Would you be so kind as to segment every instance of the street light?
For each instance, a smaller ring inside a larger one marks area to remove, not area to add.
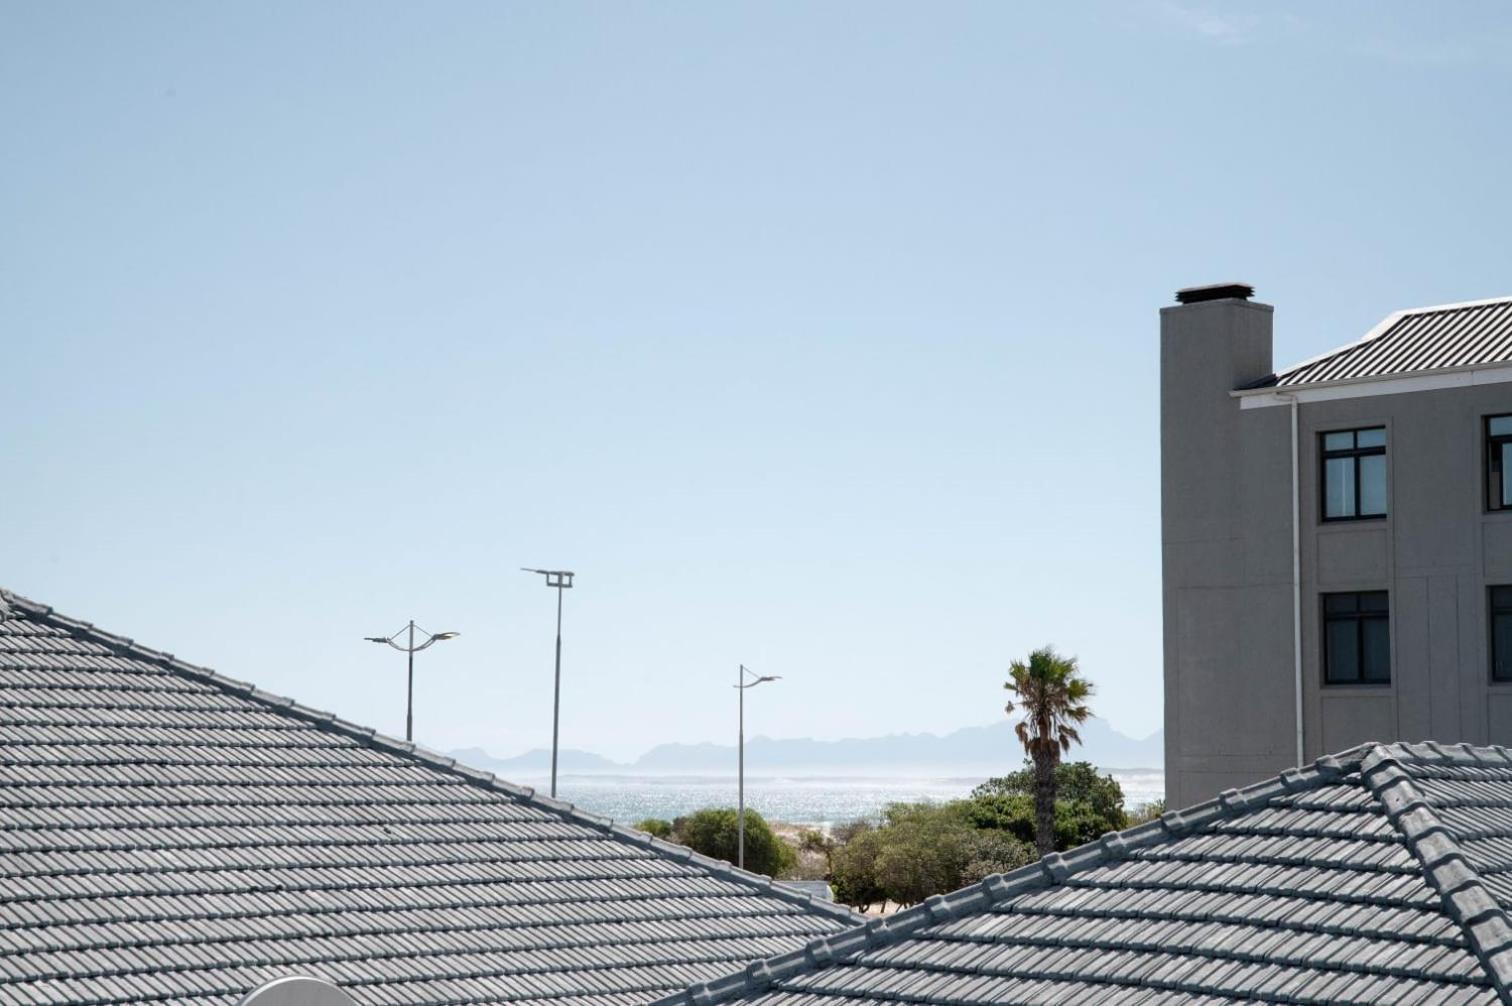
[[[521,567],[522,571],[543,575],[547,586],[558,590],[556,643],[555,650],[555,676],[553,710],[553,728],[551,758],[551,774],[550,795],[554,799],[557,793],[557,784],[561,651],[562,591],[573,587],[574,572]]]
[[[781,676],[759,676],[740,664],[735,687],[739,692],[738,774],[738,830],[737,867],[744,869],[745,810],[743,793],[744,769],[744,691],[763,683],[779,680]],[[747,681],[748,675],[752,680]]]
[[[405,741],[413,741],[412,727],[414,654],[429,647],[437,642],[449,640],[458,637],[460,632],[448,631],[433,634],[417,627],[414,621],[410,620],[407,625],[407,644],[402,645],[394,641],[406,629],[402,629],[391,636],[385,637],[372,636],[363,638],[371,642],[385,644],[408,655],[408,679]],[[426,639],[418,645],[415,643],[417,630]]]

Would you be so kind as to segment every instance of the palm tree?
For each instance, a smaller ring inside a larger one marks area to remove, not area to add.
[[[1093,685],[1079,673],[1076,657],[1063,657],[1047,646],[1033,651],[1026,662],[1014,661],[1010,667],[1010,678],[1003,686],[1016,697],[1007,704],[1005,711],[1011,716],[1017,708],[1023,718],[1016,726],[1016,734],[1033,764],[1037,851],[1043,856],[1055,850],[1055,831],[1056,767],[1073,743],[1081,743],[1077,727],[1092,714],[1086,702],[1093,692]]]

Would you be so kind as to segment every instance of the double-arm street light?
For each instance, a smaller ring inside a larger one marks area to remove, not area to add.
[[[405,740],[413,741],[413,684],[414,654],[429,647],[437,642],[455,638],[461,634],[452,630],[433,634],[417,627],[414,621],[410,620],[406,629],[402,629],[390,636],[384,637],[364,637],[367,641],[385,644],[408,655],[408,676],[406,726]],[[395,640],[407,631],[407,643],[402,645]],[[423,641],[416,645],[417,631],[423,637]]]
[[[736,687],[739,693],[738,773],[738,829],[737,866],[743,869],[744,865],[745,810],[743,791],[744,775],[744,691],[766,682],[780,680],[780,676],[766,676],[758,675],[741,665],[738,671]]]
[[[558,590],[557,607],[557,620],[555,654],[555,676],[553,710],[553,727],[551,757],[551,772],[550,795],[555,799],[557,792],[557,778],[560,694],[562,598],[563,590],[572,588],[574,573],[570,571],[529,568],[521,567],[522,571],[543,575],[547,586]]]

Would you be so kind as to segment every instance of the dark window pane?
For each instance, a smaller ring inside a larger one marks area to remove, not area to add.
[[[1512,681],[1512,614],[1503,613],[1494,616],[1492,637],[1493,657],[1493,679],[1500,681]]]
[[[1333,594],[1325,595],[1325,611],[1330,614],[1337,613],[1352,613],[1358,610],[1359,602],[1359,595],[1351,593],[1347,594]]]
[[[1330,518],[1355,516],[1354,458],[1350,458],[1328,459],[1325,463],[1325,516]]]
[[[1353,619],[1341,619],[1326,623],[1326,680],[1331,683],[1352,683],[1360,680],[1360,658],[1357,633],[1357,622]]]
[[[1512,587],[1506,586],[1498,586],[1492,588],[1491,593],[1493,606],[1497,608],[1512,608]]]
[[[1512,415],[1492,417],[1488,420],[1488,430],[1491,436],[1497,436],[1512,435]]]
[[[1361,658],[1363,679],[1370,682],[1384,683],[1390,681],[1390,663],[1389,620],[1381,617],[1373,617],[1362,620],[1362,651]]]
[[[1387,591],[1372,591],[1358,595],[1360,610],[1364,611],[1385,612],[1389,610],[1389,597]]]
[[[1506,504],[1503,474],[1506,454],[1505,445],[1492,442],[1487,444],[1486,473],[1487,505],[1490,510],[1502,509]]]
[[[1512,503],[1512,442],[1499,444],[1500,458],[1500,496],[1499,505],[1505,507]]]
[[[1387,504],[1386,459],[1384,455],[1372,455],[1359,458],[1359,481],[1360,515],[1379,516],[1387,513]]]
[[[1374,447],[1386,447],[1386,431],[1384,427],[1357,431],[1356,444],[1359,448]]]
[[[1325,434],[1323,438],[1325,450],[1347,450],[1354,448],[1354,431],[1349,431]]]

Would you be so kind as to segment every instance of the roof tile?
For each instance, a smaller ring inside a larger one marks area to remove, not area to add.
[[[40,1004],[152,1001],[180,1006],[228,1006],[261,982],[299,970],[341,983],[364,1006],[436,1003],[537,1002],[563,1006],[630,1006],[780,955],[854,923],[843,909],[544,798],[437,754],[161,654],[14,595],[0,593],[9,615],[0,619],[0,964],[0,1000]]]
[[[846,1006],[843,999],[966,1006],[1012,1003],[1150,1003],[1214,1006],[1242,1001],[1336,1004],[1511,1002],[1512,932],[1504,907],[1512,879],[1512,766],[1503,752],[1468,747],[1364,746],[1201,806],[1119,834],[967,889],[979,901],[942,912],[959,894],[931,900],[879,923],[810,945],[797,971],[791,954],[760,983],[723,983],[700,1003],[751,1006]],[[1464,835],[1474,835],[1473,861]]]

